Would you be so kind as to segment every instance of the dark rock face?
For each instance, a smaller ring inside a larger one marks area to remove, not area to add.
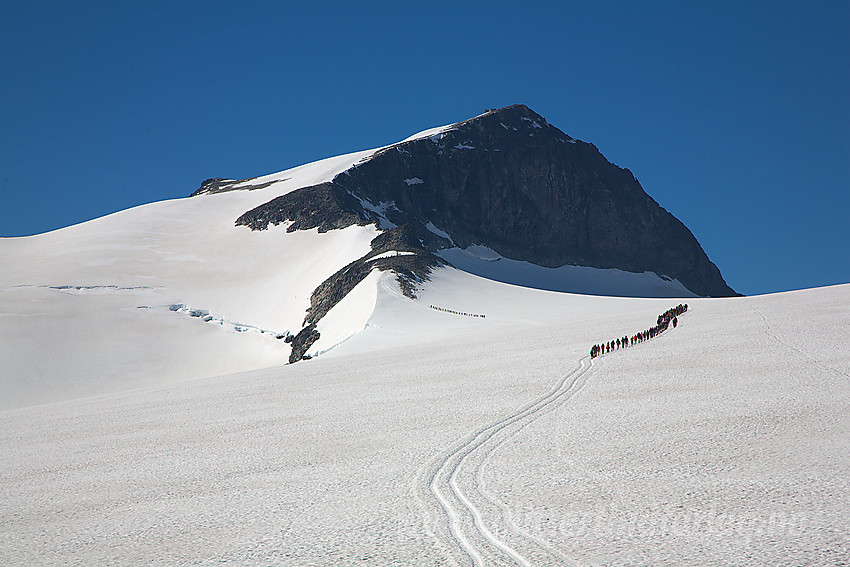
[[[316,324],[311,324],[306,326],[296,335],[289,341],[292,346],[292,352],[289,358],[290,364],[306,358],[306,352],[313,343],[319,339],[320,335],[316,328]]]
[[[432,252],[452,245],[425,228],[429,222],[448,235],[460,248],[479,243],[510,259],[521,260],[547,267],[570,265],[620,269],[635,272],[653,271],[660,276],[677,279],[698,296],[736,296],[688,229],[647,195],[630,171],[612,164],[591,144],[576,140],[554,127],[522,104],[491,111],[453,126],[439,134],[389,146],[326,183],[287,194],[242,215],[236,222],[258,231],[287,220],[294,222],[287,230],[315,228],[323,231],[355,224],[380,223],[380,215],[394,225],[410,224]],[[199,191],[214,192],[232,190],[235,182],[215,179],[206,181]],[[382,214],[376,213],[376,204],[389,203]]]
[[[368,224],[374,220],[363,209],[359,201],[335,183],[323,183],[318,185],[301,188],[279,197],[245,213],[237,219],[236,224],[247,226],[253,230],[266,230],[269,224],[277,225],[287,221],[293,221],[287,228],[287,232],[317,228],[321,232],[348,227],[355,224],[362,225]]]
[[[636,272],[650,271],[679,280],[695,294],[705,296],[735,296],[688,229],[647,195],[630,171],[610,164],[594,146],[569,137],[522,104],[489,112],[479,117],[456,124],[442,134],[401,143],[381,151],[368,160],[335,177],[333,183],[372,203],[392,202],[397,210],[388,211],[387,218],[395,224],[409,223],[423,227],[429,222],[449,234],[456,245],[484,244],[507,258],[527,261],[546,267],[573,265],[619,269]]]

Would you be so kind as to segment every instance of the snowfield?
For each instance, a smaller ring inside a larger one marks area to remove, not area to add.
[[[840,565],[848,559],[850,503],[850,359],[844,346],[850,338],[850,285],[750,298],[691,300],[679,326],[648,342],[592,360],[585,353],[591,343],[645,329],[672,301],[579,296],[523,289],[448,270],[437,274],[417,302],[402,297],[391,277],[382,274],[374,311],[366,329],[326,356],[293,365],[0,412],[0,526],[0,548],[8,565],[138,564],[333,565],[369,564],[546,565]],[[487,313],[486,319],[472,319],[428,309],[429,303]]]
[[[403,295],[393,274],[375,270],[320,320],[311,360],[287,366],[290,347],[282,338],[300,331],[313,289],[337,270],[369,252],[376,226],[287,233],[284,224],[259,233],[233,225],[237,216],[283,193],[328,180],[372,155],[371,149],[243,182],[247,190],[155,203],[47,234],[0,240],[0,556],[1,565],[542,565],[613,566],[850,565],[850,284],[749,298],[703,299],[663,276],[570,266],[551,270],[503,258],[480,245],[440,253],[456,266],[436,269],[413,301]],[[677,326],[644,343],[590,359],[590,345],[647,330],[661,313],[683,301],[690,305]],[[438,137],[447,127],[418,134]]]

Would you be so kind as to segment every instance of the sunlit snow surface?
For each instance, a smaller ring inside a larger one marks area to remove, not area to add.
[[[0,239],[0,393],[0,409],[268,367],[286,363],[292,349],[276,337],[301,330],[312,291],[333,273],[371,250],[369,243],[378,233],[376,227],[351,227],[319,234],[317,229],[287,233],[284,225],[257,232],[235,225],[235,219],[244,212],[294,189],[326,181],[374,153],[367,151],[323,160],[275,175],[283,180],[262,188],[153,203],[57,231],[31,237]],[[336,333],[352,332],[366,323],[364,317]],[[192,311],[210,313],[210,322],[187,314]],[[268,178],[258,178],[254,183],[268,183]],[[187,309],[171,310],[176,305]]]
[[[285,366],[289,346],[276,337],[300,330],[312,290],[336,270],[368,252],[375,227],[287,233],[283,225],[259,233],[233,225],[237,215],[290,190],[326,180],[372,154],[364,151],[251,181],[267,187],[152,204],[37,237],[0,241],[0,565],[842,565],[850,562],[850,285],[748,298],[714,299],[646,299],[581,295],[525,288],[450,268],[436,270],[413,302],[402,294],[393,275],[374,271],[321,320],[312,360]],[[621,272],[593,281],[521,265],[480,247],[443,252],[459,268],[516,284],[518,278],[578,282],[597,294],[602,286],[659,286],[660,278]],[[589,360],[590,345],[641,331],[681,300],[691,305],[678,327],[640,345]]]
[[[403,298],[392,279],[383,275],[368,327],[324,357],[295,365],[61,403],[0,412],[0,542],[5,564],[188,564],[291,565],[390,564],[681,565],[775,565],[839,565],[848,558],[850,427],[850,361],[845,346],[850,337],[850,285],[752,298],[692,300],[678,327],[649,342],[588,362],[588,344],[645,329],[672,301],[589,297],[528,290],[445,270],[437,275],[417,302]],[[478,320],[436,311],[429,305],[487,314]]]

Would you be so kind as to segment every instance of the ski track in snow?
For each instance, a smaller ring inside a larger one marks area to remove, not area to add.
[[[484,426],[466,435],[450,449],[439,456],[420,474],[417,494],[420,501],[426,508],[424,515],[428,532],[439,541],[448,556],[455,556],[459,547],[466,560],[454,560],[456,564],[472,562],[474,566],[514,564],[528,567],[533,564],[529,557],[533,555],[538,559],[543,553],[550,561],[553,556],[560,562],[569,560],[540,538],[527,534],[513,522],[510,509],[485,487],[483,480],[483,470],[490,455],[507,440],[538,418],[579,393],[587,382],[587,375],[595,363],[589,356],[581,359],[577,368],[560,379],[549,392],[502,419]],[[440,524],[447,540],[448,546],[437,534]],[[496,514],[488,514],[484,508],[497,508]],[[432,520],[435,510],[437,518],[435,531]],[[503,526],[495,525],[501,519]]]
[[[806,352],[794,345],[789,343],[773,332],[767,318],[752,302],[748,300],[747,304],[763,321],[765,334],[783,345],[790,350],[792,350],[802,357],[803,359],[808,361],[812,364],[831,371],[850,379],[850,375],[836,368],[824,363],[823,361],[812,357]]]
[[[526,540],[535,544],[540,549],[532,550],[540,564],[582,565],[559,551],[547,541],[520,528],[513,519],[513,511],[498,496],[494,491],[488,489],[484,477],[484,471],[488,464],[492,455],[507,441],[522,431],[538,418],[556,408],[579,393],[587,383],[586,377],[579,384],[575,384],[580,376],[576,376],[572,384],[554,399],[538,408],[530,419],[525,419],[498,433],[501,438],[495,442],[490,444],[483,453],[480,464],[475,467],[475,486],[490,505],[498,509],[501,520],[506,524],[508,532],[518,535]],[[564,387],[562,383],[578,372],[586,372],[594,363],[594,359],[586,357],[580,361],[582,365],[564,378],[552,392]],[[648,339],[639,343],[625,348],[632,349],[637,348],[646,344],[653,339]],[[530,562],[524,558],[518,564],[525,566],[535,565],[538,561]],[[584,360],[590,361],[588,367],[582,371]],[[664,337],[664,332],[652,338],[657,339]],[[600,359],[611,354],[607,355],[597,355]],[[680,317],[688,313],[684,312]]]
[[[550,391],[505,418],[481,427],[459,440],[452,449],[442,454],[421,474],[417,496],[423,507],[431,499],[431,509],[438,508],[441,521],[448,530],[448,545],[440,540],[441,549],[459,566],[462,562],[453,557],[458,546],[474,566],[513,564],[528,567],[537,564],[578,564],[559,551],[547,541],[520,528],[513,519],[513,511],[492,491],[487,488],[483,475],[491,456],[506,442],[544,415],[555,409],[578,394],[587,385],[587,375],[595,363],[593,358],[587,356],[580,359],[577,368],[560,379]],[[439,542],[440,538],[429,523],[431,513],[425,511],[426,531]],[[486,508],[494,509],[490,519],[485,521]],[[636,348],[647,341],[628,348]],[[663,333],[653,338],[663,337]]]

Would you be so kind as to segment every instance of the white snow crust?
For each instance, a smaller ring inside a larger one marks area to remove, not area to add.
[[[293,365],[0,412],[0,526],[4,565],[139,564],[339,565],[343,564],[734,565],[744,556],[748,565],[836,565],[846,558],[850,494],[850,359],[844,346],[850,338],[850,285],[750,298],[692,300],[678,327],[648,342],[589,361],[588,345],[643,329],[674,303],[670,300],[593,297],[524,289],[448,269],[437,272],[416,302],[402,297],[392,275],[373,272],[378,292],[365,329],[320,358]],[[460,317],[430,309],[429,304],[486,314],[486,319]],[[338,317],[356,307],[340,304]]]
[[[439,127],[428,129],[415,134],[403,140],[398,143],[403,143],[423,138],[431,138],[438,137],[444,133],[449,131],[454,128],[455,124],[452,124]]]
[[[328,351],[344,342],[366,327],[377,300],[377,285],[380,278],[380,271],[374,270],[338,303],[317,323],[317,329],[320,333],[320,338],[307,353],[311,356],[317,356]]]
[[[453,243],[453,242],[449,234],[442,230],[438,228],[430,221],[426,224],[426,229],[435,234]]]

